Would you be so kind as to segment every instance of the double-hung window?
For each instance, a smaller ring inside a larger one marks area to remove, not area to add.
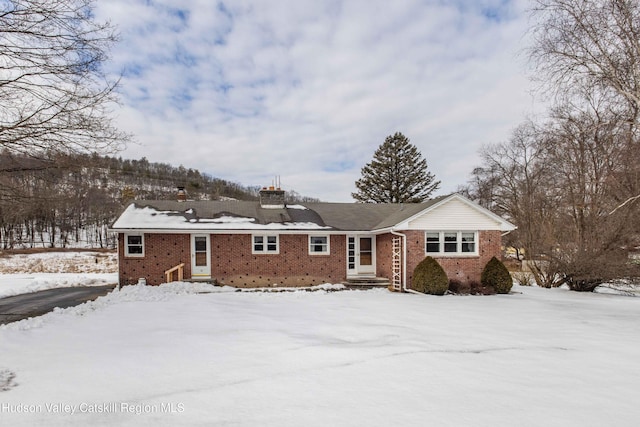
[[[252,246],[252,253],[257,254],[279,254],[279,235],[253,235],[252,237],[253,241]]]
[[[144,234],[127,234],[124,236],[125,242],[125,256],[130,257],[144,257]]]
[[[309,235],[309,254],[314,255],[327,255],[330,253],[329,240],[329,236],[323,235],[319,236]]]
[[[425,234],[425,251],[427,254],[458,255],[477,255],[477,232],[473,231],[427,231]]]

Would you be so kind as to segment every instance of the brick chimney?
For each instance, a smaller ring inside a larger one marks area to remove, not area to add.
[[[183,186],[178,186],[177,189],[177,201],[180,202],[184,202],[187,200],[187,196],[185,190]]]
[[[269,187],[264,187],[259,191],[260,199],[260,204],[262,208],[271,209],[281,209],[285,208],[285,191],[278,187],[271,186]]]

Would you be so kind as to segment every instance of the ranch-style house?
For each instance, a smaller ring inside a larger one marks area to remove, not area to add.
[[[183,190],[179,191],[177,200],[133,201],[122,213],[110,228],[118,234],[119,280],[121,285],[138,283],[142,279],[152,286],[174,280],[208,281],[238,287],[291,286],[309,286],[331,283],[388,281],[396,290],[410,289],[413,269],[426,256],[433,256],[445,270],[449,278],[464,282],[479,281],[482,269],[493,256],[501,257],[501,236],[515,229],[513,224],[458,194],[445,195],[422,203],[408,204],[319,203],[285,204],[285,192],[278,188],[270,187],[260,190],[260,201],[187,201]]]

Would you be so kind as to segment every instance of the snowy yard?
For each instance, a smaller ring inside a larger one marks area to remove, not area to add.
[[[574,426],[636,426],[640,415],[640,298],[612,295],[575,293],[564,290],[514,287],[515,294],[498,296],[425,296],[391,293],[385,290],[327,292],[323,291],[270,293],[235,292],[230,288],[175,283],[158,287],[130,286],[78,307],[0,327],[0,390],[1,424],[15,426],[48,425],[72,426],[103,425],[332,426]]]
[[[117,271],[117,257],[115,251],[109,252],[79,251],[46,251],[35,253],[7,255],[0,257],[0,298],[54,288],[78,286],[99,286],[118,282]]]

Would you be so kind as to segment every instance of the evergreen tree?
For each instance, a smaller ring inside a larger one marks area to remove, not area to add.
[[[397,132],[393,135],[387,137],[382,145],[375,151],[373,160],[361,169],[362,177],[356,181],[357,192],[351,195],[357,202],[374,203],[414,203],[421,202],[427,199],[431,193],[439,188],[441,182],[435,180],[435,176],[428,171],[427,163],[418,150],[402,133]]]

